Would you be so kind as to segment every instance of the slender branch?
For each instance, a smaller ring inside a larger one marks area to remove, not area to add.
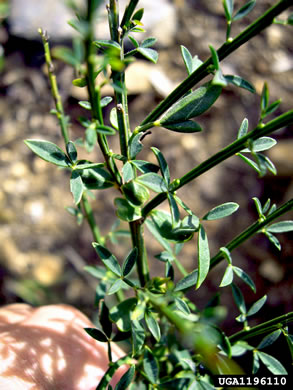
[[[55,103],[56,111],[56,115],[58,119],[60,125],[63,138],[66,146],[69,141],[68,122],[65,115],[63,106],[57,83],[56,76],[54,72],[54,66],[52,61],[47,33],[41,29],[39,29],[39,33],[41,36],[44,48],[46,64],[47,64],[48,74],[51,87],[52,95]]]
[[[267,216],[265,220],[257,221],[251,225],[245,230],[227,244],[225,247],[230,251],[238,247],[245,241],[252,237],[256,233],[258,232],[270,223],[282,215],[289,211],[293,209],[293,199],[290,200],[276,210],[271,214]],[[218,252],[210,261],[210,269],[214,268],[220,261],[224,259],[222,252]]]
[[[100,245],[104,245],[105,241],[104,237],[102,237],[99,229],[96,223],[92,208],[89,202],[86,194],[84,193],[82,197],[82,202],[85,214],[87,220],[93,235],[94,240],[100,244]]]
[[[261,137],[269,134],[276,130],[293,123],[293,110],[291,110],[262,126],[258,126],[253,130],[243,137],[235,141],[197,166],[186,174],[181,179],[177,179],[173,182],[172,191],[173,192],[177,190],[225,160],[242,150],[246,145],[249,140],[255,140]],[[165,200],[167,199],[167,193],[160,193],[148,203],[146,205],[142,210],[143,217],[146,217],[151,211]]]
[[[261,334],[268,333],[272,332],[274,330],[279,329],[283,327],[289,323],[293,321],[293,312],[290,312],[286,314],[281,316],[280,316],[251,328],[247,330],[240,330],[242,331],[236,333],[229,337],[229,342],[234,343],[240,340],[245,340],[256,336]]]
[[[217,50],[220,62],[222,60],[252,38],[257,35],[268,26],[272,24],[274,18],[292,5],[292,0],[281,0],[250,25],[242,32],[237,37],[226,42]],[[143,121],[140,126],[144,125],[150,122],[154,122],[158,118],[179,99],[193,87],[210,73],[210,65],[213,65],[212,57],[210,57],[197,69],[188,77],[149,114]]]
[[[147,259],[145,246],[144,241],[144,237],[143,226],[140,219],[129,223],[131,232],[133,247],[136,247],[138,251],[137,262],[137,270],[141,286],[145,286],[150,279],[149,272],[149,267]]]

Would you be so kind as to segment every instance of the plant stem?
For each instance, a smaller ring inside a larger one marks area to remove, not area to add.
[[[58,119],[60,125],[63,138],[66,146],[69,141],[68,126],[68,122],[64,112],[64,110],[61,98],[59,91],[55,73],[54,72],[54,66],[52,61],[47,33],[41,29],[38,30],[41,36],[43,44],[49,79],[50,82],[52,95],[55,103],[56,111],[56,115]]]
[[[93,235],[94,240],[100,244],[100,245],[104,245],[105,241],[104,237],[102,237],[99,229],[96,223],[92,208],[89,202],[86,194],[84,193],[82,197],[82,202],[85,214],[87,220]]]
[[[252,237],[256,233],[260,231],[260,230],[280,216],[293,209],[293,199],[290,200],[276,210],[271,214],[267,216],[265,220],[261,220],[257,221],[251,225],[245,230],[227,244],[225,247],[230,251],[238,247],[245,241]],[[220,261],[224,259],[223,252],[219,252],[210,260],[210,269],[216,266]]]
[[[150,279],[149,273],[149,269],[144,241],[143,225],[141,220],[137,220],[129,223],[131,232],[133,247],[134,248],[136,247],[138,251],[137,260],[137,270],[141,286],[145,286]]]
[[[276,130],[293,123],[293,109],[287,112],[269,122],[263,126],[258,126],[242,138],[238,139],[209,158],[187,173],[182,178],[174,180],[172,187],[172,192],[177,190],[217,165],[235,154],[245,148],[248,141],[251,140],[255,140],[261,137],[269,134]],[[157,206],[167,199],[167,193],[164,192],[159,194],[150,201],[142,210],[142,214],[144,218]]]
[[[273,23],[275,17],[292,5],[292,0],[281,0],[250,25],[235,38],[224,43],[217,51],[220,62],[221,61],[245,43],[258,34],[264,29]],[[146,117],[140,125],[141,126],[154,121],[158,118],[179,99],[200,81],[210,73],[210,65],[213,65],[212,57],[210,57],[197,69],[178,86],[174,89],[172,93],[167,97]]]
[[[174,263],[175,263],[178,269],[181,273],[183,276],[187,276],[188,274],[188,273],[179,260],[175,257],[174,259]]]
[[[245,340],[256,336],[261,334],[268,333],[272,332],[274,330],[279,329],[283,327],[288,324],[288,323],[293,321],[293,312],[291,312],[284,315],[280,316],[251,328],[247,330],[242,330],[229,337],[229,342],[234,343],[240,340]]]
[[[87,74],[86,76],[89,100],[91,104],[92,116],[103,126],[103,118],[101,106],[100,101],[100,92],[98,87],[96,90],[95,83],[95,77],[94,54],[94,48],[92,44],[94,37],[93,23],[94,19],[94,0],[88,0],[88,10],[87,15],[88,29],[88,33],[85,42],[86,62],[87,70]],[[106,137],[106,136],[98,133],[98,141],[99,145],[104,157],[108,168],[114,179],[119,186],[122,181],[118,170],[113,159],[112,160],[111,155]]]

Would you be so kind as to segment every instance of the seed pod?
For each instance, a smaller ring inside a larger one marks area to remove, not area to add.
[[[181,99],[177,102],[160,118],[159,122],[163,127],[167,124],[171,124],[180,122],[184,122],[191,118],[197,117],[210,108],[217,99],[221,93],[222,87],[218,85],[214,85],[210,83],[207,83]]]
[[[127,200],[135,206],[140,206],[146,202],[149,198],[150,195],[148,189],[143,185],[133,180],[132,180],[122,186],[122,189],[125,196]]]

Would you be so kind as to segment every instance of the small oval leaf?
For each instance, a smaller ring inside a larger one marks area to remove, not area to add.
[[[122,271],[119,263],[115,256],[106,248],[96,243],[92,244],[105,266],[110,270],[117,276],[122,276]]]
[[[168,123],[166,124],[160,123],[161,126],[167,129],[175,132],[184,133],[193,133],[202,131],[202,130],[201,126],[197,123],[191,120],[187,120],[187,121],[172,123]]]
[[[221,205],[217,206],[208,212],[203,218],[203,220],[215,220],[223,218],[229,216],[235,212],[239,207],[240,206],[236,203],[232,202],[228,202]]]
[[[266,230],[271,233],[281,233],[293,231],[293,221],[289,220],[288,221],[284,221],[276,223],[273,224],[268,227],[267,228]]]
[[[49,141],[32,139],[28,139],[23,142],[36,154],[41,158],[46,161],[54,164],[61,167],[67,167],[71,165],[69,160],[65,153],[55,144]]]

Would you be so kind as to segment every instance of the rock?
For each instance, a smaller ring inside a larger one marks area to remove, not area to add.
[[[10,17],[11,33],[17,36],[28,39],[39,39],[38,30],[40,28],[47,30],[51,38],[57,41],[70,39],[77,33],[68,25],[67,21],[74,18],[73,13],[64,3],[59,0],[49,0],[45,1],[33,0],[11,0],[11,12]],[[176,30],[177,19],[175,9],[168,0],[161,0],[159,6],[157,1],[153,0],[142,0],[139,4],[139,8],[144,8],[145,12],[142,21],[146,26],[148,36],[153,36],[158,37],[159,44],[164,46],[172,43]],[[100,39],[107,39],[109,36],[106,6],[102,6],[100,11],[101,15],[97,27],[96,32]],[[124,10],[127,0],[120,0],[120,10]]]

